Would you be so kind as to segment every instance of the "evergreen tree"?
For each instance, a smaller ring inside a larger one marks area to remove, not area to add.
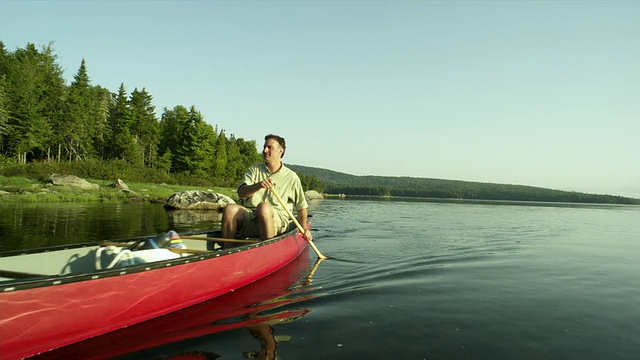
[[[211,161],[215,152],[214,147],[216,139],[216,134],[211,125],[205,123],[201,113],[196,110],[195,106],[192,106],[189,111],[189,116],[186,123],[183,126],[181,134],[183,135],[182,139],[176,149],[176,156],[174,159],[177,166],[180,170],[192,175],[202,176],[206,176],[210,168]]]
[[[108,122],[108,134],[109,144],[106,155],[106,159],[121,159],[126,160],[126,150],[133,139],[129,131],[132,121],[132,117],[127,98],[127,94],[123,83],[121,84],[117,94],[112,94],[112,102],[111,100]]]
[[[215,151],[213,171],[213,176],[217,178],[224,179],[227,175],[227,164],[228,160],[227,151],[227,140],[223,129],[219,135],[215,147]]]
[[[44,56],[43,87],[44,93],[42,107],[46,118],[51,127],[51,132],[47,143],[46,154],[46,158],[49,160],[56,157],[60,159],[61,143],[58,130],[65,117],[65,102],[67,95],[67,89],[63,77],[63,73],[56,61],[57,57],[53,52],[52,44],[51,43],[43,49]]]
[[[165,174],[169,174],[171,170],[171,164],[172,154],[170,150],[167,150],[164,154],[157,159],[154,165],[155,168],[165,173]]]
[[[94,114],[95,124],[91,132],[93,140],[94,152],[98,155],[100,159],[106,159],[108,150],[110,146],[109,143],[110,133],[109,122],[109,118],[111,102],[111,94],[108,90],[96,85],[92,90],[94,93],[96,104],[95,102]]]
[[[91,87],[85,60],[83,59],[77,73],[74,75],[74,79],[69,88],[69,95],[67,101],[67,112],[63,127],[59,129],[69,152],[69,159],[79,160],[97,155],[102,156],[106,153],[109,131],[109,117],[110,95],[109,91],[99,86]]]
[[[9,64],[12,60],[12,55],[6,51],[4,43],[0,40],[0,155],[4,154],[5,146],[9,132],[9,108],[7,92],[7,85],[9,68]]]
[[[67,114],[65,127],[61,129],[69,152],[69,159],[81,160],[93,152],[93,146],[91,132],[96,123],[94,116],[96,112],[96,106],[90,86],[90,79],[87,72],[85,60],[83,59],[77,73],[74,75],[74,79],[69,88],[69,96],[67,102]]]
[[[262,161],[261,155],[257,150],[257,146],[254,140],[249,141],[239,138],[237,142],[238,144],[238,148],[240,152],[242,160],[242,167],[240,176],[252,165],[261,161]]]
[[[225,176],[229,182],[233,182],[241,179],[243,174],[245,170],[242,165],[242,157],[238,145],[238,141],[232,133],[230,138],[227,142],[227,166],[225,172]]]
[[[178,156],[179,151],[178,148],[184,140],[181,132],[186,125],[189,118],[189,111],[183,106],[177,105],[172,110],[165,108],[161,117],[160,126],[160,131],[159,152],[160,156],[165,157],[168,152],[171,164],[171,170],[174,172],[182,172],[185,168]]]
[[[2,154],[4,146],[5,138],[9,134],[8,117],[8,112],[6,104],[7,100],[5,93],[6,85],[6,76],[0,75],[0,154]]]
[[[6,138],[7,149],[11,154],[16,155],[19,163],[26,163],[28,153],[36,158],[41,157],[51,137],[52,130],[51,126],[52,116],[57,114],[61,99],[61,72],[55,63],[55,58],[52,54],[51,46],[45,47],[42,53],[37,50],[33,44],[28,44],[26,48],[16,50],[11,60],[3,55],[4,66],[7,72],[5,87],[7,122],[5,128],[9,129]]]
[[[158,150],[159,126],[158,121],[155,115],[155,108],[152,104],[152,96],[143,88],[140,92],[136,89],[132,92],[130,102],[130,107],[132,115],[132,128],[131,130],[137,145],[139,146],[143,154],[144,166],[152,167],[157,156]]]

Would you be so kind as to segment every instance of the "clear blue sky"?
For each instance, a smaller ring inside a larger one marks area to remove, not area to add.
[[[160,115],[163,108],[195,105],[209,122],[228,133],[261,143],[265,133],[277,133],[287,138],[288,150],[284,162],[329,169],[356,175],[412,176],[539,186],[558,189],[640,197],[640,1],[498,2],[368,1],[222,1],[0,1],[0,38],[11,51],[31,43],[41,46],[54,41],[55,53],[69,83],[84,57],[92,83],[116,91],[122,82],[129,93],[135,88],[147,88]]]

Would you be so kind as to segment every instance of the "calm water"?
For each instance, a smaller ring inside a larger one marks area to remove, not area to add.
[[[173,314],[47,354],[42,358],[118,358],[122,359],[175,358],[180,354],[202,359],[256,359],[275,354],[281,359],[637,359],[640,352],[640,207],[598,206],[552,206],[432,203],[428,202],[327,200],[311,203],[317,248],[333,258],[316,264],[313,252],[275,274],[240,291]],[[43,208],[1,204],[0,246],[4,249],[55,243],[64,237],[79,242],[78,236],[117,238],[173,228],[205,227],[217,221],[197,215],[169,215],[157,205],[94,205]],[[78,221],[94,225],[75,228]],[[30,239],[30,234],[46,240]]]

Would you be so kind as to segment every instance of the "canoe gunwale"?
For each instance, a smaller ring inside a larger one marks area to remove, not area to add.
[[[0,281],[0,293],[4,293],[37,288],[51,286],[122,276],[182,265],[219,258],[270,245],[293,235],[298,231],[294,228],[274,238],[225,250],[217,250],[206,253],[189,255],[178,258],[158,261],[118,268],[105,269],[82,274],[45,275],[41,277],[19,278],[11,280]],[[51,252],[61,250],[81,249],[87,247],[100,247],[102,242],[91,242],[68,245],[63,245],[46,248],[12,251],[0,253],[0,259],[7,257]],[[186,236],[215,234],[215,231],[208,230],[199,232],[184,234]],[[148,238],[148,236],[143,236],[116,241],[124,243]]]

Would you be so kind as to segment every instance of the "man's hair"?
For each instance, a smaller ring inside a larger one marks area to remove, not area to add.
[[[286,143],[284,138],[277,135],[271,134],[265,136],[265,142],[270,139],[273,139],[277,141],[279,145],[283,148],[283,152],[282,157],[284,157],[284,154],[286,150]]]

